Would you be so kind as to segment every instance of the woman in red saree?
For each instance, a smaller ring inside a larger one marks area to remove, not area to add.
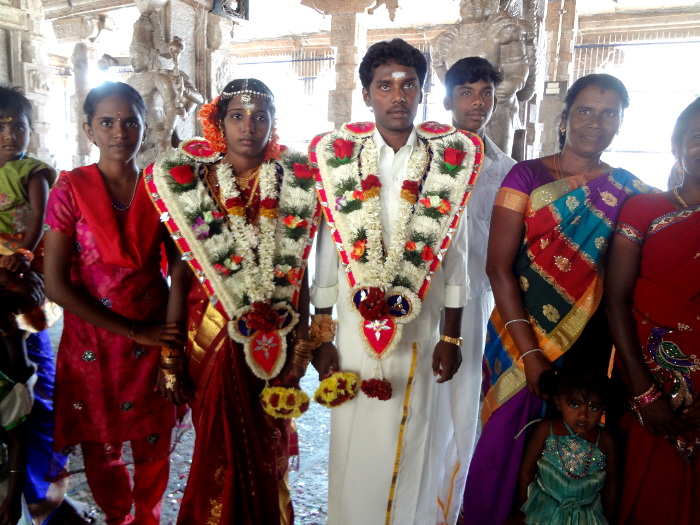
[[[168,480],[171,431],[175,421],[175,406],[153,391],[158,375],[159,347],[184,344],[184,335],[175,323],[164,324],[168,288],[160,266],[162,245],[168,236],[147,196],[134,160],[144,134],[145,105],[139,94],[127,84],[107,82],[89,92],[84,105],[87,120],[83,129],[100,151],[98,163],[63,173],[50,195],[46,214],[45,277],[47,296],[64,308],[64,327],[58,353],[54,400],[55,412],[54,449],[59,450],[81,444],[87,479],[95,500],[105,514],[107,524],[159,524],[162,497]],[[122,443],[130,440],[134,463],[133,481],[121,458]]]
[[[622,211],[609,256],[606,283],[606,301],[611,329],[631,404],[637,414],[627,413],[621,423],[627,439],[627,445],[619,523],[639,525],[665,523],[680,525],[696,524],[700,518],[700,460],[698,452],[700,448],[700,319],[700,99],[696,99],[681,114],[674,129],[672,139],[673,152],[684,175],[683,182],[666,193],[638,196],[629,200]]]
[[[178,524],[227,525],[290,524],[294,521],[287,478],[289,457],[296,452],[296,435],[289,419],[272,418],[262,407],[261,397],[267,382],[275,388],[298,386],[298,376],[291,373],[292,364],[307,360],[297,355],[295,342],[308,336],[308,291],[304,272],[320,209],[316,201],[312,172],[307,168],[305,157],[277,146],[274,124],[275,109],[271,91],[257,79],[240,79],[230,82],[217,99],[200,110],[206,139],[185,140],[178,148],[162,154],[145,173],[151,196],[182,254],[183,261],[174,269],[168,320],[186,323],[188,339],[185,351],[163,351],[161,392],[173,401],[190,403],[196,435],[192,464],[178,519]],[[293,413],[305,410],[303,403],[294,403]],[[285,401],[292,392],[296,400],[301,391],[286,390]],[[269,398],[274,406],[281,396]],[[191,381],[194,393],[187,392]]]

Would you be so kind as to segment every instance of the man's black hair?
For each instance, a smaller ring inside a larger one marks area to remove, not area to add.
[[[498,86],[504,79],[502,72],[497,69],[487,60],[481,57],[474,56],[460,59],[448,70],[445,76],[445,87],[447,97],[451,97],[454,88],[467,83],[472,84],[482,80],[493,84],[494,88]]]
[[[394,63],[407,67],[415,68],[422,89],[427,71],[427,62],[422,52],[398,37],[389,41],[383,41],[373,44],[367,51],[363,58],[359,67],[359,75],[363,88],[369,89],[374,76],[374,70],[383,65]]]

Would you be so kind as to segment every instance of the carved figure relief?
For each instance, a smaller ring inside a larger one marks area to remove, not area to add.
[[[184,45],[180,37],[174,36],[170,44],[169,49],[173,64],[173,70],[161,70],[155,78],[156,87],[163,99],[163,109],[165,113],[165,121],[164,126],[157,139],[157,149],[159,153],[179,143],[180,139],[174,135],[176,126],[179,120],[186,117],[198,104],[202,104],[204,100],[202,96],[190,81],[188,75],[179,70],[179,57],[184,49]]]
[[[460,0],[460,21],[436,37],[431,44],[431,56],[435,70],[442,82],[446,72],[456,61],[466,56],[479,56],[488,60],[504,72],[504,80],[497,89],[498,104],[487,129],[489,135],[503,151],[508,153],[512,150],[514,130],[520,128],[519,109],[518,101],[530,100],[534,89],[536,61],[535,32],[533,24],[506,11],[498,11],[498,2],[489,2],[485,0]]]
[[[127,82],[143,96],[148,108],[146,118],[148,129],[138,159],[139,165],[145,165],[153,161],[158,154],[180,142],[176,130],[178,123],[189,114],[199,104],[203,103],[203,98],[190,80],[188,75],[182,72],[179,67],[179,58],[184,48],[183,40],[175,35],[166,45],[160,17],[162,9],[167,5],[167,0],[138,0],[136,4],[142,14],[135,23],[130,51],[133,74]],[[161,67],[161,58],[172,58],[173,69],[166,69]]]

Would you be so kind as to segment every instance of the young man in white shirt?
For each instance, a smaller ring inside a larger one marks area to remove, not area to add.
[[[328,228],[320,233],[311,297],[317,313],[329,313],[335,303],[338,315],[337,348],[329,342],[317,349],[314,363],[323,375],[331,368],[358,373],[363,388],[356,398],[332,409],[329,477],[328,524],[386,523],[422,525],[435,522],[439,515],[438,472],[446,444],[440,422],[450,419],[450,406],[438,406],[438,389],[446,389],[461,363],[461,313],[469,292],[467,272],[467,230],[460,222],[466,200],[479,172],[480,144],[476,137],[435,122],[414,126],[427,66],[422,53],[401,39],[371,45],[360,66],[364,102],[374,111],[375,123],[351,123],[311,141],[309,158],[318,170],[319,192]]]
[[[470,461],[473,453],[479,420],[479,405],[483,357],[488,320],[495,305],[485,267],[491,214],[495,197],[499,187],[515,161],[501,151],[485,133],[485,129],[497,104],[496,89],[504,77],[486,58],[468,57],[458,60],[447,72],[445,78],[446,95],[443,102],[445,109],[452,112],[452,123],[454,127],[474,133],[483,140],[485,150],[480,175],[471,194],[466,212],[466,224],[468,231],[468,271],[470,287],[469,296],[463,312],[461,333],[465,336],[462,351],[463,362],[459,373],[446,389],[439,391],[439,404],[449,404],[454,414],[452,431],[449,440],[439,494],[440,499],[443,503],[443,522],[451,525],[457,522]]]

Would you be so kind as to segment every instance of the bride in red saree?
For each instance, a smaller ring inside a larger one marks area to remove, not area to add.
[[[174,270],[167,320],[186,324],[188,339],[184,354],[181,348],[163,348],[159,381],[161,393],[176,403],[190,403],[196,435],[192,464],[178,519],[178,524],[226,525],[291,524],[294,520],[287,479],[289,456],[297,454],[295,426],[289,420],[270,416],[261,403],[261,393],[298,385],[298,373],[292,380],[291,368],[298,363],[298,342],[308,336],[308,289],[304,272],[320,212],[315,193],[313,175],[306,164],[306,156],[278,147],[274,127],[275,108],[272,94],[265,84],[255,79],[238,79],[229,83],[218,98],[201,109],[205,139],[190,139],[159,156],[154,165],[147,168],[145,178],[152,199],[183,257]],[[289,398],[289,393],[268,398],[270,405]],[[295,403],[296,415],[304,410],[303,403]]]

